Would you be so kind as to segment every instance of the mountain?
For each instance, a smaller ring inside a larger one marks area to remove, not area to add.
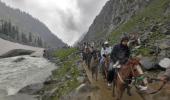
[[[164,58],[170,58],[170,0],[109,0],[105,5],[100,13],[96,18],[90,27],[86,35],[82,41],[81,43],[85,41],[93,41],[96,43],[101,43],[99,44],[95,44],[101,46],[101,44],[104,40],[108,40],[111,45],[115,45],[116,43],[120,43],[120,37],[125,33],[129,36],[133,36],[133,38],[135,38],[140,39],[141,43],[140,43],[138,48],[131,48],[132,50],[131,54],[134,56],[140,55],[142,64],[146,69],[157,68],[158,62]]]
[[[157,22],[161,19],[165,17],[168,17],[168,14],[165,15],[165,13],[169,13],[169,0],[109,0],[105,5],[98,16],[97,16],[91,25],[84,39],[82,40],[85,41],[95,40],[108,39],[113,40],[116,35],[116,34],[120,34],[126,32],[137,32],[142,31],[142,30],[147,27],[141,25],[141,23],[150,24],[153,22]],[[154,20],[154,17],[158,19]],[[151,28],[154,25],[150,25]],[[160,19],[157,18],[160,17]]]
[[[5,3],[0,2],[0,20],[1,20],[0,24],[2,27],[2,23],[9,23],[11,24],[7,26],[13,25],[12,26],[12,28],[19,31],[20,35],[19,37],[21,37],[23,36],[27,38],[24,39],[28,39],[31,33],[32,38],[30,39],[34,38],[36,40],[30,42],[33,42],[31,43],[33,45],[37,43],[38,44],[42,44],[37,46],[49,47],[53,47],[54,48],[66,46],[66,44],[56,36],[41,22],[37,19],[34,18],[30,15],[26,13],[21,11],[18,9],[14,9],[7,6],[6,5]],[[29,44],[30,45],[27,41],[21,41],[24,40],[19,38],[18,40],[16,39],[15,38],[16,42],[20,42],[25,44]],[[11,35],[5,36],[1,34],[3,34],[1,31],[0,36],[6,39],[13,40],[8,38]],[[15,33],[14,31],[13,33]]]
[[[75,46],[76,46],[81,43],[81,42],[84,38],[86,34],[87,33],[83,33],[79,39],[72,45]]]

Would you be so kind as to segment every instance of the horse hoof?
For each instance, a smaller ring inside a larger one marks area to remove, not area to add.
[[[127,96],[132,96],[132,94],[130,93],[126,93],[129,95]]]

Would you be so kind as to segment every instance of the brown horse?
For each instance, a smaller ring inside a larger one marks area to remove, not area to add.
[[[121,99],[126,88],[126,80],[130,77],[137,77],[143,74],[143,72],[140,65],[139,59],[135,58],[131,58],[127,63],[128,64],[122,65],[122,66],[120,70],[118,72],[115,79],[115,82],[112,83],[114,83],[113,90],[113,95],[115,95],[114,93],[116,92],[117,93],[116,96],[116,100],[121,100]]]
[[[106,55],[104,59],[104,74],[106,79],[108,78],[107,74],[108,76],[108,70],[110,62],[110,58],[109,55]]]
[[[85,55],[84,53],[85,59],[85,64],[87,65],[88,69],[90,69],[90,65],[92,56],[91,53],[92,51],[90,47],[86,47],[85,50]]]
[[[92,79],[94,79],[94,75],[97,82],[98,77],[98,73],[99,59],[97,53],[98,52],[95,52],[92,57],[91,62],[91,69],[92,75]]]

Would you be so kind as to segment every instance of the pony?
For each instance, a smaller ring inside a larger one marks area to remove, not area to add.
[[[127,80],[129,80],[129,77],[138,77],[144,74],[142,69],[141,67],[140,60],[137,58],[130,58],[126,64],[124,65],[122,65],[122,66],[118,72],[116,73],[117,75],[115,77],[113,84],[113,95],[115,95],[116,97],[116,100],[121,100],[121,99],[126,88],[128,83],[127,84]],[[117,94],[116,95],[115,94],[116,91]]]
[[[90,47],[86,47],[85,50],[84,57],[85,55],[85,63],[87,66],[89,70],[90,68],[91,60],[92,56],[91,53],[92,51]]]
[[[103,73],[105,78],[108,79],[108,71],[110,63],[110,56],[109,55],[105,55],[104,60]]]
[[[93,80],[95,75],[96,82],[98,77],[98,72],[99,62],[98,51],[94,51],[92,54],[91,65],[92,78]]]

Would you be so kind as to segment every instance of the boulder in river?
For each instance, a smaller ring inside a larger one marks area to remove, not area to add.
[[[17,62],[15,63],[20,62],[26,59],[23,57],[21,57],[16,59],[12,62]]]
[[[43,86],[43,83],[38,83],[36,84],[32,84],[25,87],[18,92],[21,93],[28,94],[32,95],[39,91],[39,90],[43,88],[44,84]]]
[[[5,58],[17,56],[25,55],[29,55],[33,53],[35,51],[29,50],[19,49],[16,49],[12,50],[0,56],[0,58]]]

